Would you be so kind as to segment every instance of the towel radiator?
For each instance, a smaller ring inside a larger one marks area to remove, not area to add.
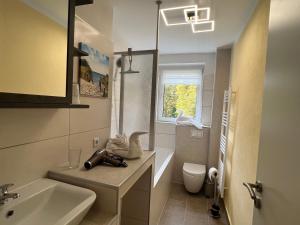
[[[222,118],[221,128],[220,143],[219,152],[218,173],[219,173],[218,180],[218,187],[221,198],[225,197],[224,196],[225,175],[225,165],[226,161],[227,145],[228,141],[229,123],[230,113],[231,95],[232,93],[230,89],[229,90],[225,90],[224,95],[223,105]]]

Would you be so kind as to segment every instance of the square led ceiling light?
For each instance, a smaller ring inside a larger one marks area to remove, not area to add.
[[[215,30],[215,21],[211,20],[213,21],[200,21],[200,22],[198,21],[194,23],[192,23],[192,29],[193,33],[194,33],[211,32]]]
[[[197,8],[197,10],[193,9],[184,9],[185,21],[188,23],[192,23],[204,21],[208,21],[210,18],[210,8],[208,7],[204,7],[206,8]],[[191,17],[188,15],[193,14],[195,15]]]
[[[161,9],[161,14],[166,26],[172,26],[183,25],[190,24],[186,21],[185,17],[185,13],[184,10],[187,9],[194,11],[196,14],[197,9],[197,5],[191,5],[187,6],[184,6],[171,8]]]

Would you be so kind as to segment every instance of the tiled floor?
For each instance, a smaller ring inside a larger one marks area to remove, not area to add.
[[[174,184],[173,183],[170,197],[168,200],[161,218],[159,225],[228,225],[227,220],[224,213],[224,209],[221,210],[222,215],[220,219],[213,219],[208,215],[208,210],[211,206],[212,200],[208,199],[201,194],[197,195],[192,195],[187,193],[182,185]]]

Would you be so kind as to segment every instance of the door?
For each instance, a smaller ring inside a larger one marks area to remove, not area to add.
[[[296,225],[300,224],[300,140],[300,12],[300,0],[272,0],[271,3],[268,50],[267,57],[266,75],[264,95],[259,157],[257,179],[262,182],[263,188],[261,195],[261,209],[254,209],[253,225]]]

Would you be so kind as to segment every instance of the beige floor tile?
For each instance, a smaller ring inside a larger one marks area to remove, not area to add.
[[[183,185],[179,184],[173,184],[171,189],[170,198],[173,199],[179,200],[181,201],[185,201],[187,199],[188,195],[188,194],[185,190]]]
[[[220,216],[222,217],[218,219],[214,219],[210,217],[209,216],[209,221],[208,225],[228,225],[228,224],[225,217],[224,216]]]
[[[184,213],[184,211],[186,208],[186,201],[184,201],[173,199],[168,199],[168,200],[165,207],[164,212],[168,214],[175,214]]]
[[[207,212],[203,213],[202,211],[193,211],[187,210],[185,217],[185,220],[184,225],[208,225],[208,216]]]
[[[221,215],[222,215],[220,219],[214,219],[209,216],[208,209],[212,206],[213,201],[204,197],[203,194],[198,194],[196,195],[187,193],[182,185],[174,184],[173,183],[171,193],[164,210],[163,215],[161,218],[159,225],[228,225],[224,208],[224,207],[221,203]]]
[[[190,195],[187,200],[187,208],[188,210],[203,213],[207,213],[208,209],[208,202],[207,198],[206,198],[202,195]]]
[[[184,213],[175,214],[171,214],[165,213],[164,214],[161,219],[159,225],[184,225]]]

